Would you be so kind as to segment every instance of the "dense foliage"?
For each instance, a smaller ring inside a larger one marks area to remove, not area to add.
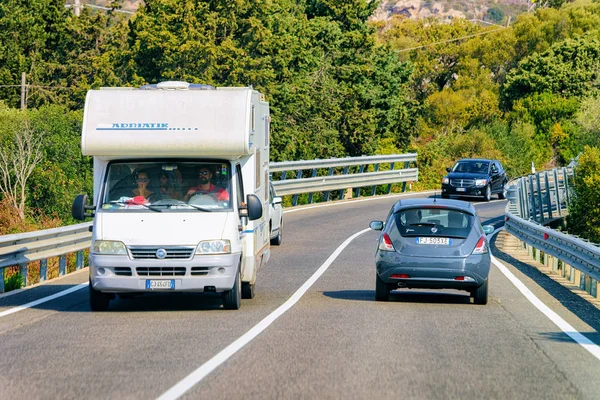
[[[540,3],[533,12],[521,15],[511,26],[486,27],[460,19],[448,24],[433,20],[413,21],[398,16],[386,22],[368,22],[378,3],[361,0],[198,0],[146,0],[134,16],[127,18],[122,14],[98,12],[85,8],[77,18],[58,0],[7,0],[0,2],[0,98],[6,106],[0,108],[0,128],[0,151],[8,151],[20,124],[38,133],[43,141],[43,157],[26,183],[26,221],[13,221],[5,195],[0,193],[0,234],[51,221],[69,222],[70,201],[78,192],[91,192],[91,161],[80,155],[79,146],[82,107],[87,89],[103,86],[137,86],[169,79],[217,85],[251,85],[267,95],[272,111],[272,161],[417,151],[420,180],[416,188],[438,187],[445,168],[461,157],[483,156],[500,158],[511,177],[526,173],[534,162],[538,169],[568,162],[582,151],[584,145],[599,146],[600,103],[598,99],[600,35],[600,3]],[[26,72],[26,111],[16,111],[21,105],[21,73]],[[491,16],[500,22],[502,16],[495,10]]]
[[[569,207],[568,228],[569,232],[580,235],[596,243],[600,243],[600,147],[593,148],[585,146],[585,151],[579,156],[578,165],[575,169],[574,188],[574,197]]]

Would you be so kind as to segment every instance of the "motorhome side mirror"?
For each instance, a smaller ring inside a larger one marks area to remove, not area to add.
[[[448,173],[451,172],[451,168],[447,167],[446,170]]]
[[[246,205],[247,203],[248,217],[250,221],[255,220],[261,218],[263,213],[262,204],[260,200],[256,195],[252,194],[247,194],[247,200]]]
[[[274,205],[279,204],[283,203],[282,202],[282,198],[278,196],[274,197],[273,198],[273,203]]]
[[[371,229],[377,231],[381,231],[383,228],[383,222],[381,221],[372,221],[369,226],[370,226]]]
[[[72,207],[72,215],[74,219],[79,220],[84,220],[88,217],[93,217],[93,213],[94,207],[87,205],[88,196],[85,194],[81,194],[76,197],[73,202]],[[92,210],[91,214],[86,212]]]

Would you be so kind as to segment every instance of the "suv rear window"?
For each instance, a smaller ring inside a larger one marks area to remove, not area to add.
[[[471,230],[475,217],[467,213],[451,209],[439,208],[413,208],[399,211],[392,216],[391,221],[393,226],[389,228],[396,231],[403,237],[421,237],[425,236],[442,237],[466,238]]]

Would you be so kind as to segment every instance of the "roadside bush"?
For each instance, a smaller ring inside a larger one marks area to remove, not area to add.
[[[600,148],[586,146],[584,151],[579,158],[579,164],[575,169],[575,177],[573,181],[574,196],[569,207],[569,215],[567,219],[567,223],[568,231],[581,236],[595,243],[600,243]]]
[[[13,290],[20,289],[24,284],[24,280],[22,276],[19,272],[18,272],[6,278],[5,278],[4,282],[5,292],[8,292]]]

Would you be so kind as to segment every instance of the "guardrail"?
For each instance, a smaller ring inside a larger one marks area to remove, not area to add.
[[[416,154],[403,154],[401,155],[371,156],[347,158],[270,163],[271,172],[281,172],[281,181],[272,181],[279,195],[296,195],[302,193],[309,193],[310,203],[314,192],[327,191],[326,198],[329,199],[328,191],[372,186],[372,195],[375,194],[375,185],[388,184],[388,194],[392,183],[404,182],[403,191],[407,181],[416,181],[418,177],[418,169],[409,167],[411,162],[416,161]],[[92,222],[64,227],[18,234],[0,236],[0,269],[2,273],[0,278],[0,293],[4,292],[4,272],[7,267],[18,266],[25,285],[29,284],[27,280],[29,263],[40,261],[40,281],[48,280],[48,258],[59,257],[59,276],[67,274],[67,254],[76,253],[76,270],[82,269],[84,262],[84,251],[90,247]],[[302,178],[302,172],[306,169],[313,169],[311,178]],[[317,170],[328,167],[327,176],[317,177]],[[285,179],[287,171],[296,171],[296,179]],[[350,166],[360,166],[359,173],[350,173]],[[380,164],[389,163],[389,170],[379,171]],[[333,175],[336,167],[344,168],[341,175]],[[374,172],[364,172],[370,163],[374,165]],[[400,163],[405,169],[393,169]],[[355,196],[359,195],[358,188]]]
[[[562,168],[530,175],[512,181],[507,191],[508,203],[505,212],[505,230],[529,246],[531,251],[537,249],[539,262],[550,263],[554,271],[558,270],[558,260],[563,264],[563,276],[566,270],[572,267],[581,272],[579,286],[594,296],[597,296],[596,281],[600,280],[600,247],[579,238],[547,227],[543,225],[566,215],[566,207],[571,197],[569,183],[573,173],[572,169]],[[544,252],[545,257],[542,261],[538,251]],[[569,278],[574,282],[575,274],[569,274]]]
[[[281,172],[281,179],[271,181],[279,196],[294,195],[291,205],[296,206],[298,202],[298,193],[309,193],[308,203],[313,203],[313,194],[317,192],[323,192],[325,201],[329,200],[330,191],[354,188],[354,197],[360,196],[360,187],[371,187],[371,195],[375,194],[377,185],[388,185],[385,193],[390,193],[392,183],[403,183],[403,191],[405,191],[407,182],[418,181],[418,168],[410,168],[410,163],[416,161],[417,157],[416,153],[409,154],[370,156],[310,160],[270,163],[270,173],[276,173]],[[286,179],[288,171],[295,172],[295,179]],[[304,170],[311,170],[310,177],[303,177]],[[343,168],[340,174],[334,176],[335,168]],[[350,171],[351,166],[358,166],[358,171]],[[389,164],[385,170],[380,170],[382,164]],[[345,194],[342,190],[338,195],[341,200]],[[373,165],[373,171],[367,173],[369,165]],[[403,169],[396,169],[399,165]]]

